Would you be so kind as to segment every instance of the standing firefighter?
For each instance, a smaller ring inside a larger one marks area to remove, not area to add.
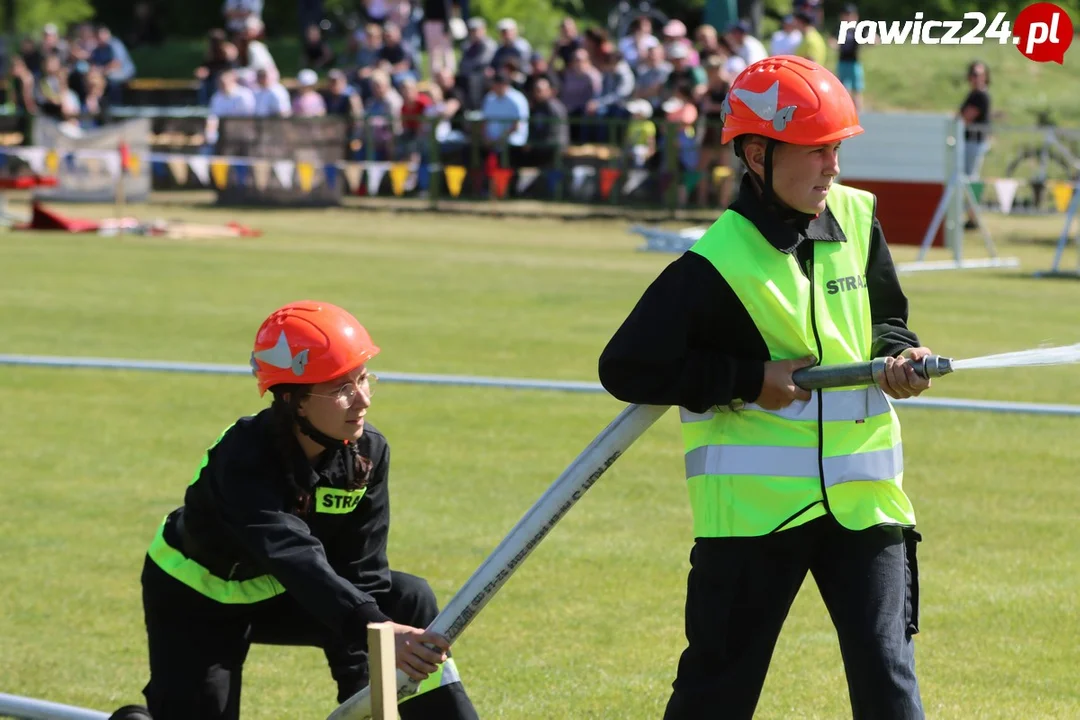
[[[907,327],[907,307],[875,211],[875,196],[836,184],[840,142],[862,132],[850,94],[833,74],[813,61],[781,55],[752,64],[734,81],[725,110],[722,143],[731,142],[748,170],[736,201],[689,251],[668,266],[650,286],[601,355],[598,371],[606,390],[625,402],[680,406],[695,542],[690,558],[685,621],[687,639],[665,718],[752,718],[782,624],[808,571],[813,575],[838,633],[855,720],[907,720],[924,717],[914,666],[913,635],[919,630],[915,514],[902,486],[903,467],[899,421],[888,399],[919,395],[930,383],[913,372],[910,361],[930,354]],[[889,358],[880,386],[809,393],[794,385],[792,371],[805,366],[864,362],[876,357]]]
[[[239,718],[242,668],[251,643],[318,646],[323,649],[342,702],[368,684],[366,629],[369,622],[395,622],[397,667],[421,682],[420,692],[399,706],[402,719],[477,717],[459,679],[445,638],[422,630],[438,613],[435,595],[423,579],[389,569],[386,552],[389,518],[389,443],[366,419],[375,379],[365,364],[379,352],[365,329],[348,312],[327,303],[298,302],[274,311],[258,330],[251,361],[260,392],[273,394],[272,406],[232,424],[208,451],[186,492],[184,506],[169,514],[149,547],[142,578],[151,675],[144,692],[154,719],[234,719]]]

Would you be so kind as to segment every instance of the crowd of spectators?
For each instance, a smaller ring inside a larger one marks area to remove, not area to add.
[[[81,22],[70,27],[66,37],[62,37],[54,24],[45,24],[39,40],[32,37],[24,38],[9,59],[9,96],[16,108],[24,113],[52,117],[72,128],[91,127],[109,122],[109,107],[121,103],[123,86],[135,75],[136,70],[124,42],[113,35],[107,26]]]
[[[266,40],[262,0],[224,0],[221,28],[209,32],[204,62],[194,70],[198,103],[209,108],[205,136],[209,148],[217,141],[221,117],[315,117],[338,114],[349,119],[355,156],[368,159],[461,162],[495,153],[510,166],[548,167],[572,146],[613,146],[621,149],[624,168],[672,167],[698,173],[697,200],[705,203],[715,190],[720,204],[726,204],[728,188],[714,169],[737,162],[720,140],[720,109],[733,79],[747,65],[772,54],[800,54],[816,59],[826,51],[820,32],[821,8],[818,0],[798,0],[766,46],[743,21],[721,29],[702,24],[690,30],[679,18],[656,25],[647,13],[631,19],[625,36],[615,38],[602,28],[581,29],[572,17],[561,21],[556,40],[546,52],[532,45],[514,18],[502,18],[491,28],[458,0],[362,0],[363,19],[336,53],[317,23],[302,29],[301,71],[285,85]],[[77,25],[65,41],[48,25],[39,43],[26,39],[10,73],[16,81],[16,102],[20,107],[77,123],[99,123],[135,71],[124,45],[103,26]]]

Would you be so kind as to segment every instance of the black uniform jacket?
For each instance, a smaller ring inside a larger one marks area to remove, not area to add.
[[[326,451],[310,464],[295,439],[276,432],[270,408],[237,421],[209,452],[208,462],[186,493],[184,506],[170,515],[165,528],[165,541],[218,576],[237,581],[270,573],[313,616],[335,632],[359,638],[368,623],[389,620],[377,607],[374,595],[390,588],[390,572],[386,554],[389,520],[388,480],[389,446],[383,435],[369,423],[357,443]],[[348,512],[325,512],[342,502],[336,498],[319,498],[318,488],[346,489],[348,482],[366,477],[366,488],[360,501]],[[294,482],[288,483],[284,469],[291,463]]]
[[[702,413],[717,405],[725,406],[735,399],[753,403],[761,392],[765,364],[770,358],[766,343],[740,299],[710,261],[695,253],[687,252],[666,267],[647,289],[602,353],[599,362],[599,379],[607,391],[623,402],[678,406]],[[906,348],[920,345],[917,336],[907,328],[908,301],[901,288],[880,224],[875,216],[866,271],[866,281],[872,316],[873,357],[896,356]],[[804,269],[816,243],[848,241],[829,209],[816,216],[784,214],[765,204],[746,175],[736,200],[728,210],[748,218],[778,252],[795,253]]]

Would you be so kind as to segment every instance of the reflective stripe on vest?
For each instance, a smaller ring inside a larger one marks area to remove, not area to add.
[[[777,477],[820,479],[818,448],[718,445],[711,445],[697,448],[684,455],[687,478],[705,475],[765,475]],[[829,487],[846,482],[872,480],[889,480],[903,472],[903,458],[901,445],[891,448],[822,459],[825,475],[825,486]]]
[[[402,703],[406,702],[423,694],[447,685],[461,681],[453,657],[448,657],[446,662],[440,665],[437,670],[420,683],[416,692],[412,695],[402,701]]]
[[[860,420],[891,412],[891,406],[883,392],[876,386],[851,390],[845,390],[825,393],[823,399],[822,420],[827,421]],[[817,421],[817,391],[813,391],[811,399],[807,401],[796,400],[787,407],[776,411],[768,410],[754,403],[748,403],[735,410],[725,410],[732,412],[766,412],[789,420],[802,421]],[[680,420],[685,423],[707,422],[714,418],[715,412],[697,414],[680,407]]]
[[[164,524],[163,522],[148,549],[149,557],[167,574],[208,598],[224,604],[251,604],[272,598],[286,591],[271,574],[241,581],[227,580],[217,576],[167,543],[164,537]]]
[[[754,536],[798,526],[830,511],[843,526],[858,530],[878,524],[914,525],[914,513],[902,487],[903,457],[899,423],[890,401],[878,387],[816,390],[809,401],[797,401],[782,410],[771,411],[749,402],[703,414],[681,411],[686,470],[696,537]],[[691,249],[714,264],[752,317],[774,361],[815,355],[822,365],[869,361],[872,353],[871,313],[865,279],[873,222],[874,200],[871,194],[834,184],[827,200],[830,211],[845,234],[845,242],[814,242],[813,262],[801,269],[796,255],[778,252],[746,218],[727,210]]]
[[[250,604],[272,598],[286,591],[271,574],[240,581],[230,580],[219,577],[200,564],[186,557],[182,552],[168,544],[164,537],[164,521],[148,548],[148,555],[167,574],[208,598],[224,604]],[[206,452],[189,485],[193,485],[200,477],[203,470],[209,463],[209,453],[234,425],[229,425]]]

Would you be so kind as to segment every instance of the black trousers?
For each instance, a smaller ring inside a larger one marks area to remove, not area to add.
[[[915,672],[913,635],[918,632],[918,573],[915,550],[919,534],[892,526],[854,532],[844,529],[829,515],[788,531],[752,538],[699,538],[692,549],[685,617],[688,646],[681,657],[664,720],[729,720],[753,718],[775,645],[792,603],[808,572],[813,575],[838,634],[854,720],[920,720],[925,717]]]
[[[150,679],[143,692],[154,720],[239,720],[242,668],[251,643],[322,647],[338,689],[339,704],[369,684],[366,637],[350,644],[313,618],[287,593],[266,601],[247,605],[228,605],[212,601],[166,574],[147,556],[142,575],[144,612],[149,644]],[[426,580],[394,570],[389,593],[377,597],[379,608],[395,622],[425,628],[438,614],[437,600]],[[478,717],[460,682],[453,683],[415,697],[399,705],[401,720],[472,720]]]

